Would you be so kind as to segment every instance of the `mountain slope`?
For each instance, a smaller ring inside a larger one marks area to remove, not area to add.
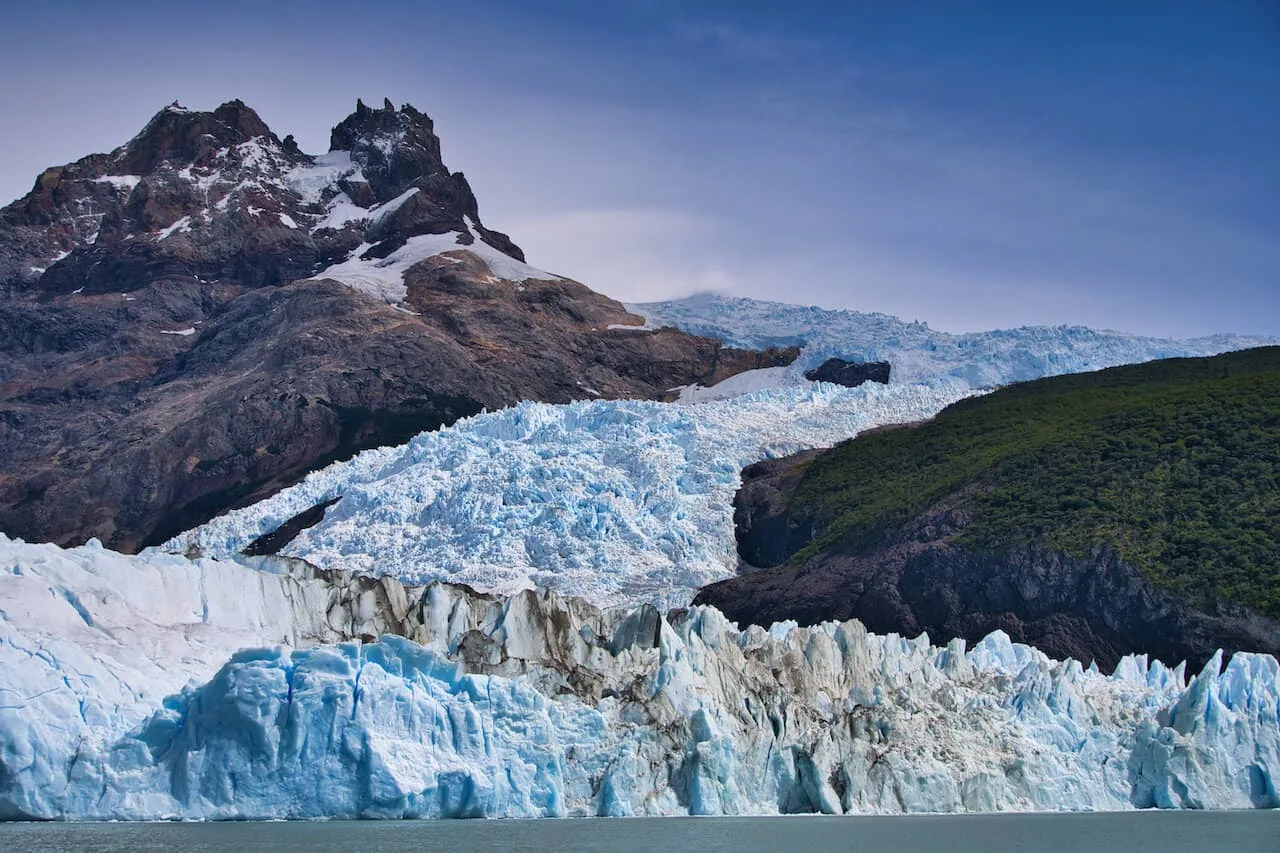
[[[1272,347],[1196,360],[1170,360],[1018,385],[953,405],[928,424],[865,435],[829,451],[750,472],[738,502],[740,551],[749,562],[787,564],[710,586],[697,596],[737,619],[766,624],[789,617],[811,622],[856,615],[877,630],[975,638],[998,626],[1051,652],[1109,664],[1138,647],[1166,659],[1202,662],[1218,647],[1280,651],[1280,352]]]
[[[207,113],[166,107],[126,146],[43,172],[29,195],[0,211],[0,530],[31,539],[76,542],[94,536],[124,551],[165,539],[226,509],[268,495],[313,469],[363,448],[399,442],[467,415],[529,399],[559,402],[592,397],[663,398],[672,388],[790,362],[795,351],[743,352],[672,330],[636,333],[640,319],[579,283],[531,268],[510,238],[483,225],[466,177],[445,168],[431,120],[411,107],[372,109],[362,104],[334,129],[328,154],[312,157],[277,136],[244,104],[235,100]]]

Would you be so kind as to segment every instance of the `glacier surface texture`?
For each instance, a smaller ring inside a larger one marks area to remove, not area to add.
[[[762,459],[837,443],[873,426],[925,419],[975,390],[1015,381],[1170,356],[1200,355],[1269,342],[1229,335],[1182,342],[1066,327],[1016,329],[954,336],[887,316],[702,295],[677,302],[630,306],[654,325],[671,324],[741,345],[804,344],[802,356],[792,367],[750,371],[709,389],[684,388],[681,406],[633,401],[588,401],[561,406],[526,404],[469,419],[439,432],[421,435],[404,447],[371,451],[311,475],[304,482],[251,507],[232,512],[165,544],[169,552],[229,557],[311,507],[341,498],[316,526],[304,531],[281,551],[322,567],[390,575],[412,584],[444,579],[503,594],[540,586],[605,605],[656,603],[664,607],[687,604],[696,588],[732,575],[737,567],[731,504],[742,467]],[[851,389],[803,380],[804,369],[831,356],[891,360],[894,383]]]
[[[1224,334],[1185,340],[1155,338],[1076,326],[1028,327],[956,334],[932,329],[924,322],[906,322],[890,315],[796,305],[713,294],[702,294],[679,300],[626,305],[629,310],[645,317],[649,327],[674,326],[694,334],[706,335],[738,347],[800,346],[803,353],[794,367],[795,377],[832,356],[857,361],[890,361],[893,382],[949,383],[971,388],[985,388],[1059,374],[1079,372],[1163,358],[1205,356],[1238,349],[1280,344],[1280,339]]]
[[[1239,653],[1226,664],[1217,656],[1194,678],[1141,656],[1125,658],[1112,676],[1049,658],[996,632],[973,647],[868,634],[858,622],[739,631],[712,608],[604,610],[545,590],[493,597],[444,583],[406,588],[396,581],[308,571],[297,561],[266,561],[277,570],[158,554],[127,558],[90,546],[65,550],[0,539],[0,745],[0,818],[153,819],[950,812],[982,810],[1276,807],[1280,754],[1276,659]]]
[[[803,344],[801,360],[787,369],[750,372],[710,389],[682,388],[680,405],[596,400],[557,406],[524,403],[331,466],[258,505],[238,510],[134,558],[106,551],[97,542],[67,550],[0,537],[0,817],[85,819],[841,813],[998,810],[1276,807],[1280,751],[1276,659],[1247,653],[1212,661],[1188,682],[1183,670],[1131,656],[1110,677],[992,635],[973,647],[868,635],[859,623],[739,630],[711,608],[680,609],[695,588],[735,572],[731,501],[742,467],[760,459],[836,443],[872,426],[927,418],[961,397],[1007,382],[1166,356],[1203,354],[1271,342],[1228,336],[1176,343],[1066,327],[949,335],[887,317],[712,297],[634,307],[654,326],[668,323],[744,345]],[[852,389],[805,382],[802,371],[830,356],[891,360],[895,382]],[[246,545],[308,509],[337,499],[320,523],[298,535],[279,557],[244,558]]]
[[[468,419],[443,430],[419,435],[403,447],[372,450],[308,476],[302,483],[252,506],[226,514],[165,544],[167,551],[230,557],[308,508],[341,497],[318,525],[304,531],[281,552],[323,567],[391,575],[412,584],[444,579],[503,594],[540,586],[605,604],[656,602],[671,606],[687,604],[698,587],[734,574],[736,561],[731,504],[744,466],[764,458],[832,444],[873,426],[925,418],[970,392],[950,387],[865,385],[855,389],[811,383],[694,405],[625,401],[586,401],[563,405],[528,403]]]

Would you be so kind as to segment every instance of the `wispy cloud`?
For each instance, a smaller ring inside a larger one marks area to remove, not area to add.
[[[533,264],[582,281],[613,297],[629,301],[675,298],[700,289],[733,290],[738,283],[722,265],[726,234],[723,223],[704,215],[683,210],[648,208],[605,208],[575,210],[518,218],[509,227]]]

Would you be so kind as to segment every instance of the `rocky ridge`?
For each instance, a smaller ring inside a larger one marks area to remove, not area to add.
[[[399,442],[467,415],[530,398],[557,403],[585,397],[666,399],[681,385],[713,383],[740,371],[788,363],[796,350],[743,351],[668,329],[638,332],[642,319],[577,282],[532,268],[508,236],[484,226],[467,178],[445,168],[431,119],[410,106],[371,108],[363,104],[334,128],[328,154],[309,156],[290,137],[278,138],[252,109],[234,100],[208,113],[168,106],[125,146],[42,172],[29,195],[0,210],[0,530],[34,539],[76,543],[93,536],[125,551],[162,540],[219,512],[272,493],[317,467],[367,447]]]
[[[806,380],[829,382],[855,388],[865,382],[871,381],[888,384],[890,380],[891,365],[886,361],[868,362],[849,361],[834,357],[828,359],[816,367],[805,372],[804,376]]]
[[[786,494],[812,453],[784,460],[773,460],[748,468],[735,503],[739,553],[747,562],[742,575],[703,587],[694,602],[716,607],[741,624],[770,624],[784,618],[807,624],[856,618],[873,631],[977,640],[997,629],[1054,657],[1073,658],[1111,671],[1122,657],[1140,648],[1165,661],[1184,661],[1199,668],[1218,648],[1280,654],[1280,632],[1273,621],[1238,606],[1223,605],[1208,613],[1155,586],[1109,549],[1099,548],[1082,558],[1034,545],[999,553],[984,553],[957,544],[970,519],[944,503],[913,519],[877,548],[859,555],[825,551],[792,566],[788,561],[821,533],[807,522],[789,517]]]

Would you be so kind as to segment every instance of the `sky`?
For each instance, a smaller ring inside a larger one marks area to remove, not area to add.
[[[329,129],[353,109],[355,101],[410,103],[434,118],[448,167],[468,174],[486,225],[510,233],[532,262],[626,301],[672,298],[703,291],[893,314],[953,332],[1032,324],[1078,324],[1158,335],[1189,336],[1225,331],[1280,335],[1280,0],[1115,0],[790,2],[627,0],[293,2],[136,2],[125,5],[51,0],[4,8],[0,39],[0,113],[4,118],[0,197],[6,202],[27,192],[41,169],[119,146],[174,99],[201,110],[238,97],[256,109],[280,137],[292,132],[306,152],[327,151]]]

